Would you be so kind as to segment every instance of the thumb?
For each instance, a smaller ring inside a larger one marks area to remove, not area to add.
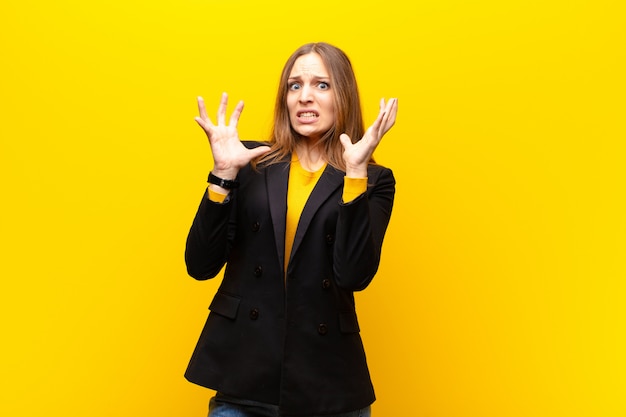
[[[344,150],[348,148],[352,145],[352,142],[350,138],[346,133],[340,135],[339,139],[344,148]]]
[[[261,146],[256,148],[250,149],[250,153],[252,154],[252,159],[259,157],[269,152],[270,151],[270,147],[268,146]]]

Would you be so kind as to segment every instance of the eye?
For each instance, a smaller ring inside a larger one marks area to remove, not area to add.
[[[326,90],[330,88],[330,85],[326,82],[320,82],[318,85],[318,87],[322,90]]]
[[[288,86],[289,90],[294,91],[299,90],[301,87],[299,83],[293,82],[291,83],[289,83]]]

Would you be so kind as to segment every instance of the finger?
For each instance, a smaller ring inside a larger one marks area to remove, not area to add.
[[[227,107],[228,101],[228,97],[227,93],[223,92],[221,97],[220,104],[218,108],[218,125],[225,125],[225,118]]]
[[[206,112],[206,109],[204,101],[202,97],[198,95],[197,100],[199,115],[199,116],[203,121],[207,121],[211,122]]]
[[[207,120],[203,120],[202,118],[197,116],[194,120],[196,121],[198,125],[202,128],[209,140],[210,141],[211,141],[213,136],[214,136],[214,130],[213,132],[214,127],[211,122]]]
[[[206,131],[208,128],[205,121],[202,118],[198,116],[197,115],[194,119],[197,123],[199,125]]]
[[[386,110],[387,109],[383,108],[374,122],[368,130],[370,132],[374,132],[375,134],[375,140],[379,140],[384,127],[384,121],[386,118]]]
[[[392,98],[387,102],[380,125],[378,131],[379,136],[381,137],[394,125],[396,116],[397,108],[397,99]]]
[[[387,118],[385,121],[385,132],[387,131],[395,124],[398,107],[398,99],[396,98],[392,98],[394,99],[390,99],[390,101],[387,105],[388,110],[387,111]]]
[[[230,120],[229,125],[233,127],[237,127],[238,121],[242,112],[244,107],[244,102],[240,100],[232,114]]]
[[[398,103],[398,99],[396,98],[391,98],[387,104],[388,111],[390,114],[391,117],[392,115],[395,121],[395,114],[397,113]]]

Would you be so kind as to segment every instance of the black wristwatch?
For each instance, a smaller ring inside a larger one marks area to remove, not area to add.
[[[229,180],[217,177],[211,172],[210,171],[208,178],[208,183],[213,184],[214,184],[228,190],[236,188],[239,186],[239,182],[235,179],[236,180]]]

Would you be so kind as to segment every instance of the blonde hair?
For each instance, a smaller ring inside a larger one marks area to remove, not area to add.
[[[361,139],[365,131],[363,121],[359,94],[355,75],[350,61],[346,54],[338,48],[329,44],[321,42],[306,44],[297,49],[288,59],[282,71],[275,104],[274,120],[269,142],[271,148],[270,152],[257,160],[254,164],[271,164],[286,160],[290,154],[294,152],[299,136],[291,126],[286,97],[288,93],[288,78],[297,59],[301,56],[316,52],[321,58],[328,71],[336,109],[335,123],[320,139],[322,155],[329,165],[345,172],[345,164],[343,158],[343,147],[339,139],[340,135],[344,133],[350,137],[353,143]]]

